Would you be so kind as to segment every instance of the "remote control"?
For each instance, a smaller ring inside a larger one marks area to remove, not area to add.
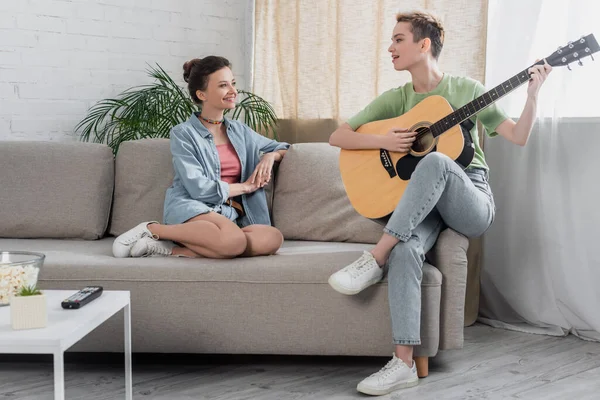
[[[102,294],[103,290],[102,286],[87,286],[69,297],[61,302],[62,308],[67,309],[78,309],[82,307],[97,298]]]

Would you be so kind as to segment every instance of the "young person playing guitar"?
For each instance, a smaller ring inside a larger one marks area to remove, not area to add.
[[[433,246],[441,230],[447,226],[468,237],[479,237],[490,227],[495,215],[493,195],[488,184],[488,167],[478,139],[477,125],[470,130],[476,154],[465,171],[450,157],[438,152],[431,152],[420,161],[413,173],[401,200],[387,221],[381,238],[372,251],[364,253],[359,259],[332,275],[328,283],[336,290],[344,294],[356,294],[382,279],[384,265],[388,267],[389,302],[395,351],[392,359],[387,365],[358,384],[357,391],[373,395],[384,395],[398,389],[418,385],[418,378],[413,357],[413,345],[420,345],[420,324],[422,267],[426,254]],[[386,91],[331,135],[329,144],[344,149],[385,149],[392,152],[408,152],[417,134],[402,126],[392,129],[384,135],[361,134],[355,131],[368,122],[396,117],[405,113],[429,95],[441,95],[455,108],[460,107],[484,93],[486,88],[480,83],[470,78],[453,76],[440,71],[437,61],[443,46],[444,30],[438,19],[427,13],[398,13],[389,50],[395,70],[411,72],[412,81],[403,86]],[[489,136],[499,135],[521,147],[526,144],[535,119],[539,89],[553,68],[545,62],[529,69],[530,77],[524,109],[517,123],[512,120],[497,106],[493,104],[477,115]]]

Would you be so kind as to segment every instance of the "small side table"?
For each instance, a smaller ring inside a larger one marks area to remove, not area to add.
[[[64,400],[64,352],[120,310],[124,309],[125,380],[126,392],[126,400],[132,400],[131,328],[130,291],[104,291],[101,296],[78,310],[66,310],[61,307],[61,301],[74,294],[78,290],[42,290],[46,295],[48,303],[48,322],[46,328],[23,330],[13,330],[10,321],[10,306],[0,308],[0,353],[9,354],[53,354],[55,399]]]

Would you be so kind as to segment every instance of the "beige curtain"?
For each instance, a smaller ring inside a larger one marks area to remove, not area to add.
[[[255,45],[252,90],[272,103],[279,117],[284,120],[281,133],[294,142],[319,141],[321,133],[328,136],[331,128],[355,114],[383,91],[406,83],[410,78],[409,73],[394,71],[388,51],[397,11],[428,10],[442,18],[446,31],[446,38],[439,62],[442,70],[451,74],[466,75],[482,81],[484,76],[486,15],[486,1],[460,0],[417,1],[367,0],[255,0]]]
[[[278,139],[294,143],[327,141],[330,134],[341,123],[356,113],[385,90],[402,85],[411,79],[409,73],[394,71],[388,51],[396,13],[400,11],[425,10],[432,12],[441,19],[446,31],[446,38],[439,62],[442,71],[452,74],[468,76],[483,82],[484,75],[487,10],[487,1],[461,0],[407,1],[376,0],[255,0],[255,39],[252,90],[272,103],[280,119]],[[474,322],[478,311],[479,275],[478,261],[481,246],[479,241],[473,241],[470,249],[469,292],[466,307],[466,323]]]

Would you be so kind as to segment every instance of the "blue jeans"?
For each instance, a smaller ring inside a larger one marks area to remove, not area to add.
[[[402,345],[420,345],[421,293],[422,267],[427,253],[434,245],[440,232],[447,226],[468,237],[476,237],[482,235],[492,223],[495,215],[495,206],[492,193],[488,183],[488,171],[483,169],[470,169],[464,170],[454,161],[446,155],[436,152],[432,152],[423,158],[416,168],[398,205],[387,221],[384,232],[401,240],[393,249],[387,262],[388,274],[388,293],[394,343]]]

